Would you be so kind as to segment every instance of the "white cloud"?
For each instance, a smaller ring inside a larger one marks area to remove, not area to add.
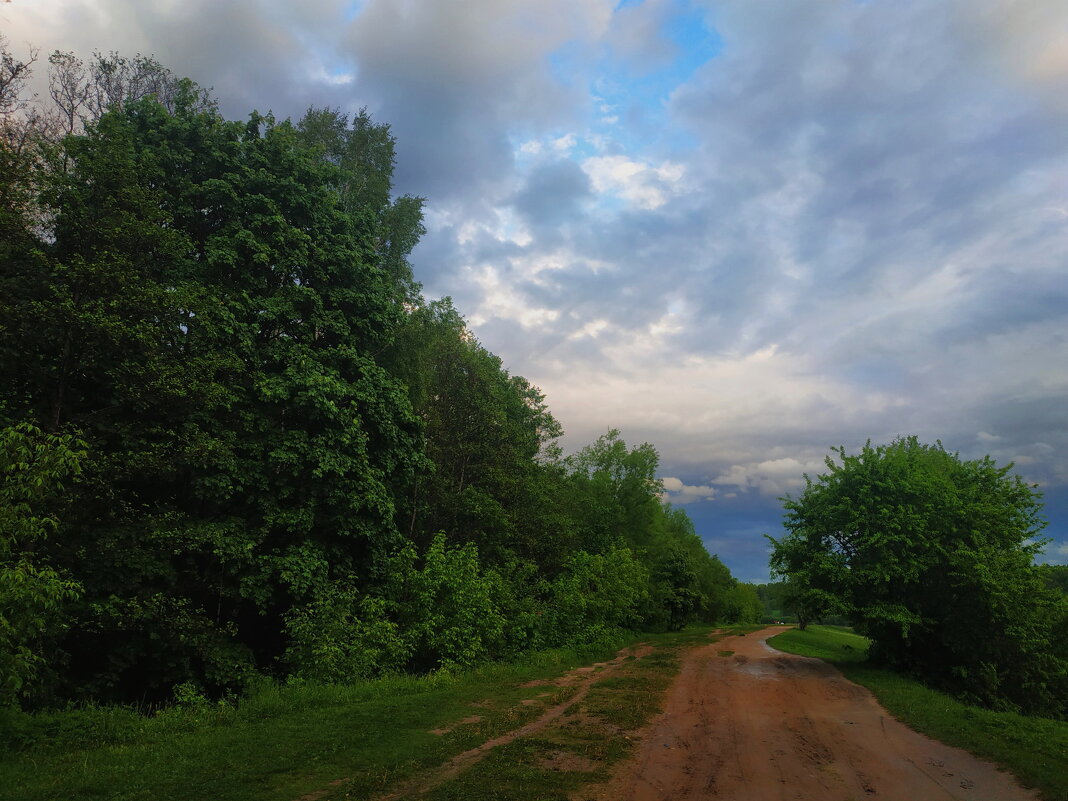
[[[606,320],[600,319],[587,322],[580,328],[569,334],[567,338],[573,340],[587,337],[595,339],[609,328],[610,324]]]
[[[755,488],[765,495],[778,497],[788,492],[796,492],[804,487],[804,477],[806,473],[812,476],[818,473],[824,466],[822,462],[814,461],[802,462],[794,458],[780,458],[747,465],[736,464],[712,480],[714,484],[738,487],[744,489]]]
[[[482,300],[477,312],[471,315],[470,321],[473,326],[481,325],[491,318],[499,318],[514,321],[525,329],[543,327],[552,323],[559,317],[559,310],[543,307],[532,307],[501,278],[499,271],[490,266],[470,269],[471,278],[482,290]]]
[[[1068,564],[1068,541],[1055,541],[1046,546],[1045,550],[1037,560],[1040,563],[1060,565]]]
[[[671,196],[681,191],[681,184],[685,171],[681,164],[666,161],[656,165],[629,158],[623,155],[589,157],[582,162],[582,167],[590,177],[594,190],[599,193],[616,195],[642,209],[656,209],[664,205]]]
[[[550,144],[554,152],[559,155],[564,156],[568,155],[575,147],[578,141],[575,133],[569,133],[552,140]]]
[[[673,477],[664,477],[662,481],[664,488],[663,500],[682,505],[703,500],[712,500],[718,491],[711,486],[691,485],[684,484],[680,479]]]

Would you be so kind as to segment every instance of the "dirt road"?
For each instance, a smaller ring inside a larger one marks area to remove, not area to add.
[[[890,717],[867,690],[852,683],[823,661],[779,653],[766,644],[767,638],[788,628],[776,627],[753,634],[728,638],[690,652],[667,696],[665,710],[647,729],[637,754],[621,768],[609,784],[580,798],[596,797],[602,801],[681,801],[685,799],[714,799],[726,801],[946,801],[957,798],[972,801],[1032,801],[1039,796],[1020,787],[1012,777],[962,751],[921,736]]]

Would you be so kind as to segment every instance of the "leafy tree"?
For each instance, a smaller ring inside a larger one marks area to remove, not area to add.
[[[477,548],[471,543],[456,547],[448,545],[445,536],[440,533],[433,539],[419,566],[414,549],[410,544],[393,560],[387,594],[393,604],[411,648],[413,667],[420,670],[473,665],[498,652],[504,622],[494,601],[496,576],[484,572],[479,562]]]
[[[754,623],[759,622],[763,611],[763,607],[756,589],[755,585],[734,580],[730,593],[730,602],[722,619],[729,622],[744,623]]]
[[[540,392],[522,377],[510,375],[499,358],[480,345],[467,328],[463,319],[447,299],[413,307],[385,361],[406,384],[413,408],[423,423],[425,452],[434,466],[414,482],[401,526],[412,540],[424,546],[439,531],[446,532],[452,541],[473,541],[485,561],[500,565],[517,556],[542,563],[559,555],[552,552],[559,527],[549,520],[555,507],[545,499],[550,471],[541,460],[560,433],[560,427],[550,413]]]
[[[407,303],[419,303],[419,284],[415,282],[408,257],[425,231],[423,224],[423,198],[407,195],[394,199],[392,195],[392,175],[395,163],[395,140],[388,125],[375,123],[364,108],[351,119],[337,110],[310,108],[296,126],[301,141],[337,168],[333,178],[333,187],[342,210],[349,215],[373,218],[375,232],[373,243],[381,265]]]
[[[347,682],[403,669],[412,655],[412,645],[390,613],[391,604],[383,598],[359,593],[354,580],[332,582],[311,602],[294,608],[286,616],[286,626],[289,642],[285,656],[295,675],[305,679],[322,682]]]
[[[59,522],[53,511],[63,505],[59,499],[67,480],[77,475],[85,455],[83,443],[71,436],[50,436],[27,424],[0,429],[0,704],[11,704],[33,691],[45,661],[45,650],[68,625],[66,603],[78,597],[82,589],[78,583],[58,571],[37,553],[49,534],[55,531]]]
[[[593,554],[580,550],[567,558],[563,571],[551,585],[549,607],[545,624],[546,642],[555,645],[593,641],[606,630],[638,627],[641,622],[640,611],[648,591],[648,573],[626,548],[613,548],[602,554]]]
[[[362,582],[382,580],[387,557],[403,544],[394,527],[395,495],[422,465],[416,421],[403,386],[375,361],[401,320],[407,291],[391,278],[379,248],[382,227],[375,213],[346,209],[337,189],[339,170],[290,125],[254,114],[247,123],[227,122],[201,103],[199,89],[182,84],[170,110],[152,97],[114,105],[81,133],[67,138],[45,194],[51,228],[29,257],[0,265],[4,416],[34,422],[51,431],[77,428],[91,446],[76,514],[65,520],[63,542],[50,545],[57,561],[86,585],[78,624],[63,645],[71,657],[70,693],[160,695],[196,674],[217,687],[238,681],[254,663],[270,665],[285,649],[284,618],[290,608],[311,601],[350,573]]]
[[[1068,565],[1047,565],[1041,567],[1042,576],[1050,588],[1057,589],[1068,596]]]
[[[1060,619],[1057,601],[1044,586],[1032,559],[1042,546],[1035,539],[1043,526],[1036,490],[987,457],[968,462],[936,445],[924,445],[912,437],[874,448],[869,443],[856,456],[839,449],[826,461],[828,472],[811,481],[798,498],[784,498],[786,537],[773,541],[772,568],[818,606],[836,604],[873,640],[873,658],[960,690],[983,702],[1063,715],[1068,689],[1064,644],[1053,638],[1050,621]]]
[[[580,522],[580,546],[594,553],[621,546],[631,547],[640,558],[646,555],[652,545],[663,512],[660,496],[664,488],[656,476],[659,460],[655,448],[647,442],[630,450],[617,429],[612,429],[596,441],[565,460],[571,483],[569,512]]]
[[[207,92],[148,57],[51,55],[48,108],[27,102],[25,90],[35,55],[19,61],[0,40],[0,430],[4,430],[6,523],[0,557],[5,700],[32,686],[39,697],[159,702],[239,687],[258,672],[290,672],[315,681],[341,681],[386,671],[463,665],[548,644],[588,641],[625,627],[679,627],[694,619],[748,616],[746,592],[704,548],[686,514],[661,504],[656,450],[647,443],[630,450],[615,431],[566,460],[555,443],[562,432],[540,392],[479,343],[449,300],[426,302],[408,260],[422,233],[422,198],[391,194],[396,145],[389,129],[362,111],[351,118],[334,109],[310,109],[297,124],[254,113],[241,122],[222,119]]]

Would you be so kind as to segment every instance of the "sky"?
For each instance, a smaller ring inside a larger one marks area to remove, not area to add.
[[[452,296],[482,344],[543,390],[572,451],[618,427],[628,443],[656,445],[667,497],[686,508],[707,545],[743,580],[767,580],[767,535],[782,534],[780,496],[803,488],[803,473],[819,474],[830,447],[885,443],[911,433],[972,459],[988,454],[1042,488],[1049,522],[1045,560],[1068,564],[1068,3],[1053,0],[333,0],[14,0],[0,5],[0,28],[13,50],[146,53],[213,90],[225,115],[242,119],[253,109],[297,117],[310,105],[367,110],[397,137],[396,191],[426,197],[428,232],[412,258],[427,297]]]

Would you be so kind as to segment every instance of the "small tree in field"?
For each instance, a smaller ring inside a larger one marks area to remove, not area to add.
[[[996,706],[1011,706],[1064,716],[1068,691],[1068,650],[1052,633],[1065,614],[1064,601],[1048,590],[1032,559],[1043,544],[1035,539],[1043,527],[1039,492],[988,457],[965,462],[939,444],[926,446],[911,436],[877,448],[867,444],[858,455],[848,455],[842,447],[826,460],[828,472],[810,480],[799,498],[784,497],[786,537],[773,541],[772,569],[809,595],[839,606],[873,642],[872,655],[879,661],[962,691],[973,699]]]

